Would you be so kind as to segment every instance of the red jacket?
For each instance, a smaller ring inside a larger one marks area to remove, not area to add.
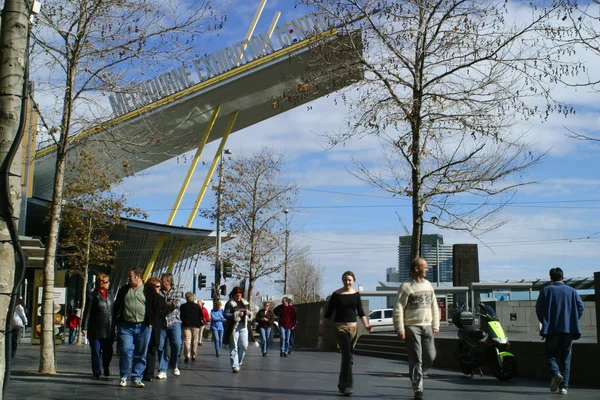
[[[279,326],[284,328],[289,329],[295,328],[296,324],[296,314],[294,306],[281,306],[279,310]]]
[[[76,314],[72,314],[68,316],[66,323],[69,328],[76,329],[80,324],[81,320],[80,316],[79,318]]]
[[[210,317],[209,313],[205,307],[203,305],[201,308],[203,314],[204,320],[204,325],[208,325],[209,321],[210,321]]]

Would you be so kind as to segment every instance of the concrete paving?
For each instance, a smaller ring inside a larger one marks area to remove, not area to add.
[[[208,342],[199,348],[199,355],[195,362],[186,363],[180,362],[181,377],[174,377],[171,373],[166,380],[154,380],[141,389],[130,386],[124,388],[118,387],[118,356],[113,357],[110,377],[92,381],[89,346],[57,346],[57,357],[58,373],[50,377],[37,374],[39,360],[39,346],[21,343],[13,364],[6,400],[45,399],[161,399],[239,399],[250,400],[273,399],[341,399],[336,387],[340,361],[340,354],[314,351],[294,351],[288,358],[279,358],[278,342],[267,357],[262,357],[259,348],[251,346],[239,374],[232,374],[227,351],[223,351],[220,358],[215,357],[212,343]],[[470,378],[452,370],[433,369],[429,378],[425,382],[425,399],[455,400],[476,399],[488,400],[539,399],[557,399],[565,397],[549,392],[549,382],[517,378],[507,382],[501,382],[490,376]],[[407,375],[407,362],[357,356],[354,363],[354,399],[412,399],[413,395]],[[568,397],[583,400],[600,399],[600,388],[574,386],[569,389]],[[540,368],[546,367],[540,359]]]

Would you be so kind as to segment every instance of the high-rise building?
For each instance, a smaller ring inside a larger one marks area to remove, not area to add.
[[[443,236],[438,234],[422,235],[422,242],[421,255],[427,262],[429,266],[429,270],[426,278],[431,282],[453,282],[453,250],[451,245],[443,245]],[[408,280],[410,276],[410,253],[412,240],[412,236],[399,236],[398,264],[398,278],[401,283]]]
[[[386,282],[401,282],[399,278],[399,274],[397,268],[391,267],[386,269]]]

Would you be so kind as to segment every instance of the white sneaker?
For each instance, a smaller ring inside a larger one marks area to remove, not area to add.
[[[173,375],[176,376],[180,376],[180,370],[178,368],[174,368],[176,369],[173,369]]]
[[[120,378],[119,385],[119,386],[124,387],[128,386],[127,385],[127,379],[125,378]]]
[[[558,393],[561,395],[566,395],[567,393],[567,389],[563,388],[559,389]]]
[[[563,376],[560,374],[556,374],[556,375],[552,377],[551,381],[550,390],[552,392],[556,392],[558,389],[560,384],[563,380]]]
[[[157,379],[166,379],[167,377],[167,376],[166,372],[159,372],[157,376]]]
[[[146,385],[142,382],[138,380],[134,381],[133,382],[133,386],[137,388],[144,388],[145,386]]]

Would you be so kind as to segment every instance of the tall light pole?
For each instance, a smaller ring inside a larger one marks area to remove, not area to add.
[[[219,289],[221,280],[222,262],[220,255],[221,247],[221,206],[222,200],[223,178],[223,172],[224,156],[232,154],[231,150],[225,148],[221,155],[219,166],[218,175],[217,209],[216,228],[216,248],[215,269],[215,273],[213,291],[213,300],[216,301],[219,299]]]
[[[285,214],[285,247],[284,252],[285,250],[284,259],[284,294],[288,294],[287,290],[288,276],[288,253],[289,237],[288,216],[289,210],[287,209],[283,209],[283,213]]]

